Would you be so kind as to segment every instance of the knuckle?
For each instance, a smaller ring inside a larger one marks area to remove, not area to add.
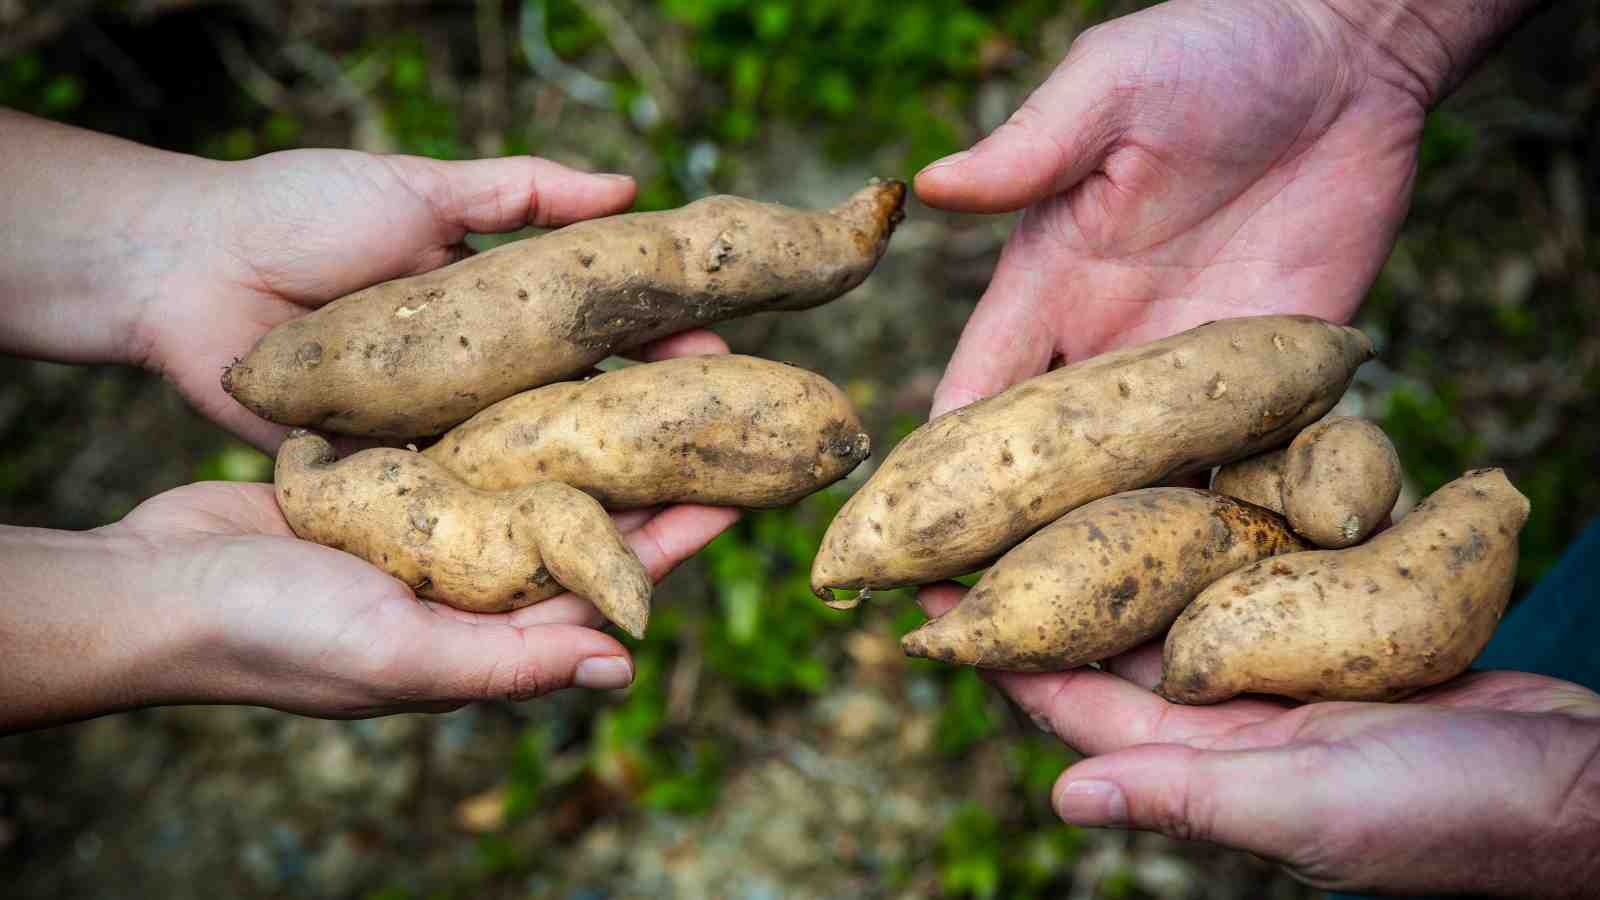
[[[506,699],[519,702],[531,700],[541,696],[547,692],[542,674],[534,663],[520,662],[511,667],[511,679],[504,695]]]
[[[1186,765],[1181,769],[1185,774],[1170,781],[1156,793],[1150,813],[1150,825],[1167,836],[1184,841],[1207,841],[1214,834],[1217,820],[1217,793],[1206,785],[1203,778],[1198,777],[1193,765]]]

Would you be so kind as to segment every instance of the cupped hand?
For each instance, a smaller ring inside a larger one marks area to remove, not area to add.
[[[1569,682],[1514,672],[1475,672],[1395,704],[1334,702],[1297,705],[1266,698],[1243,698],[1204,708],[1170,704],[1153,692],[1161,666],[1159,641],[1092,668],[1045,674],[984,673],[1041,726],[1090,758],[1067,768],[1053,788],[1053,806],[1071,824],[1142,829],[1244,849],[1280,862],[1301,880],[1322,888],[1531,896],[1581,896],[1600,870],[1600,695]],[[954,585],[924,588],[921,603],[934,616],[954,606],[963,591]]]
[[[472,614],[418,600],[407,586],[352,555],[294,538],[267,484],[201,483],[166,492],[140,505],[122,521],[101,531],[149,548],[139,567],[141,588],[155,592],[151,611],[164,631],[186,633],[181,658],[162,668],[164,680],[144,702],[250,703],[319,717],[350,718],[409,711],[444,711],[481,699],[526,700],[571,686],[605,689],[625,687],[633,677],[627,648],[595,627],[602,621],[593,606],[569,593],[507,614]],[[654,579],[658,580],[734,521],[735,510],[679,505],[655,515],[631,513],[618,516],[618,524]]]
[[[627,210],[637,190],[631,177],[582,173],[532,156],[450,161],[339,150],[294,150],[195,169],[173,189],[184,196],[162,198],[162,213],[182,235],[188,259],[143,306],[136,321],[134,358],[165,375],[200,412],[265,450],[274,450],[288,430],[256,417],[221,390],[220,377],[225,367],[276,325],[351,292],[381,282],[438,268],[471,253],[464,241],[469,234],[507,232],[527,226],[558,226]],[[642,359],[727,351],[726,345],[711,332],[693,330],[639,350]]]
[[[1174,0],[1089,30],[1078,38],[1065,60],[1004,125],[968,151],[933,164],[917,176],[916,191],[929,206],[987,214],[1026,209],[1005,247],[991,284],[973,314],[934,397],[934,416],[1001,390],[1053,365],[1169,335],[1215,318],[1274,313],[1308,313],[1339,322],[1349,319],[1382,264],[1406,212],[1426,106],[1414,85],[1391,73],[1404,71],[1319,0]]]

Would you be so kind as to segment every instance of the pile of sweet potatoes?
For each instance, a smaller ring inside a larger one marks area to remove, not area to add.
[[[1360,331],[1305,316],[1266,316],[1218,322],[1058,369],[927,423],[900,443],[830,525],[812,568],[812,589],[839,606],[833,591],[916,586],[988,568],[961,604],[903,638],[908,654],[997,669],[1051,672],[1099,661],[1165,635],[1161,694],[1180,703],[1211,703],[1250,691],[1307,699],[1391,699],[1445,680],[1466,669],[1488,641],[1509,598],[1528,503],[1497,469],[1465,473],[1386,531],[1402,483],[1397,453],[1379,428],[1360,419],[1326,418],[1374,347]],[[297,535],[362,556],[433,600],[474,611],[508,611],[571,589],[632,635],[644,633],[652,582],[606,512],[683,502],[746,507],[785,506],[844,477],[869,455],[869,441],[847,397],[822,376],[743,355],[681,358],[590,376],[597,361],[674,332],[755,312],[816,307],[861,284],[880,259],[904,205],[904,184],[877,181],[831,211],[805,211],[722,196],[672,211],[598,219],[499,248],[434,272],[374,286],[275,328],[223,375],[224,388],[259,416],[294,427],[275,469],[279,504]],[[338,461],[328,441],[304,428],[428,445],[365,450]],[[1210,491],[1163,485],[1215,469]]]
[[[1107,658],[1166,634],[1160,693],[1180,703],[1212,703],[1249,691],[1307,699],[1391,699],[1448,679],[1465,670],[1485,646],[1509,599],[1527,502],[1497,469],[1471,472],[1442,488],[1394,527],[1368,537],[1388,522],[1401,485],[1398,457],[1381,430],[1359,419],[1325,418],[1373,350],[1361,332],[1307,317],[1268,316],[1211,323],[1165,340],[1114,352],[1043,375],[929,422],[902,442],[832,522],[812,570],[813,589],[832,602],[832,589],[867,589],[923,584],[988,568],[960,605],[903,638],[909,654],[1014,672],[1062,670]],[[1175,477],[1217,468],[1211,491],[1158,486]]]
[[[874,268],[902,214],[905,185],[876,181],[832,210],[800,210],[732,197],[711,197],[676,210],[593,220],[506,245],[432,272],[367,288],[273,329],[223,374],[223,386],[238,401],[267,420],[297,427],[277,456],[277,502],[296,535],[356,554],[407,583],[420,596],[472,611],[510,611],[571,589],[635,637],[643,634],[649,613],[650,579],[605,512],[679,502],[755,507],[784,506],[845,476],[869,454],[869,441],[848,398],[824,377],[779,363],[739,356],[708,356],[637,365],[583,380],[603,358],[687,328],[769,310],[798,310],[828,302],[860,284]],[[303,428],[364,437],[434,442],[423,451],[377,448],[336,460],[329,442]]]

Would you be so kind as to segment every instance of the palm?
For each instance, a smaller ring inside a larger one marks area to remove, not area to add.
[[[1044,371],[1056,359],[1076,360],[1126,344],[1152,340],[1215,318],[1292,311],[1347,320],[1381,265],[1405,212],[1423,118],[1423,107],[1402,89],[1363,74],[1297,4],[1272,1],[1248,3],[1174,2],[1115,21],[1088,35],[1022,111],[959,165],[930,170],[919,179],[918,190],[931,204],[990,211],[1016,200],[1031,201],[949,366],[937,413]]]
[[[463,241],[469,233],[509,231],[528,225],[553,225],[621,211],[631,203],[634,187],[625,180],[588,177],[540,159],[512,158],[453,163],[334,150],[303,150],[274,154],[247,161],[191,186],[198,196],[193,208],[211,210],[209,217],[186,223],[205,251],[188,276],[170,285],[167,301],[148,309],[141,325],[149,364],[160,369],[199,411],[265,449],[276,447],[286,430],[253,416],[221,390],[220,373],[273,326],[350,292],[384,281],[436,268],[468,253]]]
[[[418,601],[406,585],[352,555],[296,539],[278,508],[270,485],[201,483],[170,491],[145,502],[115,527],[143,538],[155,551],[155,582],[175,586],[171,615],[205,618],[188,624],[226,649],[232,669],[243,669],[248,691],[267,686],[268,695],[246,694],[231,699],[316,715],[363,716],[408,709],[445,710],[485,696],[529,697],[554,687],[538,661],[579,653],[624,656],[625,649],[591,627],[601,621],[592,605],[568,594],[507,614],[473,614]],[[734,513],[684,505],[652,517],[640,512],[616,517],[653,578],[659,578],[729,523]],[[510,671],[519,659],[526,672]]]
[[[1474,869],[1463,833],[1515,848],[1518,837],[1570,816],[1579,804],[1569,791],[1593,747],[1595,725],[1600,723],[1600,696],[1574,684],[1512,671],[1473,673],[1393,704],[1328,702],[1296,706],[1266,698],[1242,698],[1206,708],[1171,705],[1150,691],[1161,675],[1158,643],[1107,662],[1105,668],[1039,675],[992,673],[991,677],[1042,724],[1080,751],[1097,758],[1069,769],[1062,782],[1113,773],[1132,788],[1135,818],[1179,837],[1219,841],[1278,859],[1304,881],[1325,887],[1439,885]],[[954,601],[956,592],[938,588],[928,595],[935,610]],[[1406,841],[1380,839],[1400,833]]]

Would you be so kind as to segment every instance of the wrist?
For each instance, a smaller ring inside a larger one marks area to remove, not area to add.
[[[1372,74],[1402,86],[1427,108],[1435,105],[1456,88],[1479,62],[1507,35],[1548,0],[1314,0],[1311,5],[1326,10],[1333,18],[1332,23],[1368,49],[1367,60]]]
[[[0,733],[52,725],[174,700],[171,682],[192,644],[180,619],[159,606],[164,596],[158,578],[153,578],[152,547],[112,529],[78,532],[0,527],[0,574],[8,588],[0,597],[0,655],[7,663],[0,671]]]
[[[143,363],[148,350],[141,332],[148,308],[173,291],[175,276],[190,268],[196,236],[204,234],[197,175],[217,163],[149,147],[0,109],[0,187],[8,200],[0,210],[0,352],[70,363]]]

